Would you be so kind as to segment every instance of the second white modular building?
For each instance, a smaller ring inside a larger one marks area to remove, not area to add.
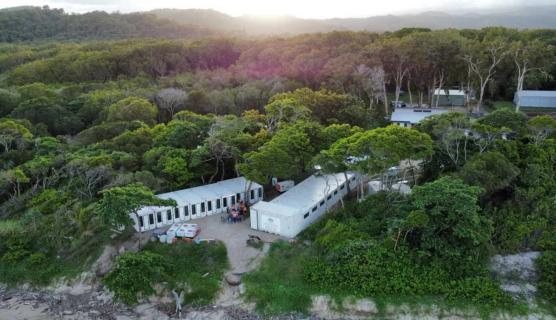
[[[291,238],[295,236],[314,222],[323,214],[339,202],[341,198],[347,194],[347,183],[352,191],[357,185],[355,173],[347,173],[348,182],[342,172],[337,174],[315,175],[308,178],[281,195],[269,202],[260,201],[251,207],[250,214],[251,228],[257,230],[268,232]]]
[[[249,202],[251,204],[255,203],[263,199],[263,191],[262,186],[252,181],[251,186],[247,195],[246,191],[250,182],[243,177],[239,177],[206,185],[160,194],[156,196],[163,199],[174,199],[177,203],[177,207],[164,207],[154,206],[144,207],[139,210],[139,222],[134,214],[129,214],[134,222],[134,228],[140,232],[154,229],[170,225],[176,222],[187,221],[193,219],[224,212],[230,207],[237,204],[241,201]]]

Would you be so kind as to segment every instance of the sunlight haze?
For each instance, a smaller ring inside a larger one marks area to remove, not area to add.
[[[272,16],[281,15],[321,19],[338,17],[342,18],[351,17],[364,17],[391,14],[409,14],[435,10],[456,13],[472,13],[479,9],[500,9],[509,10],[513,7],[519,6],[548,5],[554,4],[554,0],[472,0],[466,1],[456,0],[452,1],[438,0],[403,0],[381,1],[373,0],[367,1],[355,0],[333,1],[313,1],[284,0],[275,2],[255,0],[232,1],[220,0],[190,0],[186,1],[172,0],[153,1],[149,0],[128,1],[118,0],[52,0],[42,1],[20,0],[3,0],[0,7],[8,7],[29,5],[36,6],[47,5],[54,8],[62,8],[66,11],[80,13],[97,10],[112,12],[117,11],[124,12],[145,11],[160,8],[171,8],[188,9],[192,8],[207,9],[214,9],[233,16],[250,15]]]

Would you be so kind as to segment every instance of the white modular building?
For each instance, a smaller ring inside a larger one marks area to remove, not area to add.
[[[556,91],[525,90],[515,92],[514,99],[514,103],[520,105],[520,108],[527,110],[548,111],[552,111],[556,110]]]
[[[431,116],[445,113],[450,111],[446,109],[434,108],[397,108],[392,112],[390,120],[392,124],[398,125],[402,127],[406,127],[410,128],[414,126],[426,118]]]
[[[357,187],[356,175],[353,173],[347,173],[348,182],[342,172],[337,174],[313,175],[308,178],[281,195],[269,202],[261,201],[252,206],[250,212],[251,228],[257,230],[264,231],[286,237],[292,238],[306,228],[336,204],[347,194],[347,183],[352,191]]]
[[[134,227],[137,231],[141,232],[171,225],[176,222],[180,222],[203,217],[214,214],[226,212],[228,208],[242,201],[252,204],[257,202],[263,199],[263,189],[261,185],[247,180],[243,177],[239,177],[206,185],[160,194],[156,196],[163,199],[174,199],[177,203],[177,207],[170,207],[150,206],[141,208],[138,212],[139,220],[132,212],[130,215],[134,222]],[[246,192],[249,186],[249,182],[251,186],[247,195]]]

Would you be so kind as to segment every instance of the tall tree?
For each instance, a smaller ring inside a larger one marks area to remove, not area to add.
[[[474,74],[477,79],[479,87],[479,97],[476,108],[477,113],[481,111],[486,87],[492,81],[497,69],[497,66],[502,62],[504,57],[508,54],[508,49],[506,44],[501,40],[496,40],[487,42],[486,41],[480,43],[476,42],[469,47],[463,57],[463,58],[472,74]]]
[[[385,115],[388,115],[388,102],[386,88],[386,75],[383,66],[377,66],[369,67],[362,64],[357,66],[355,71],[355,75],[359,80],[360,84],[367,95],[369,102],[369,108],[373,109],[375,102],[382,101],[384,105],[384,111]]]
[[[397,105],[399,100],[401,89],[405,79],[409,76],[412,64],[410,60],[412,49],[407,38],[393,38],[385,39],[376,53],[384,66],[386,74],[394,80],[395,90],[394,104]]]
[[[416,211],[425,214],[428,218],[428,223],[423,224],[414,231],[418,240],[416,244],[423,254],[433,257],[438,257],[451,266],[461,266],[453,268],[454,272],[471,273],[483,260],[487,252],[489,239],[492,232],[491,221],[482,214],[478,201],[478,197],[481,192],[480,187],[468,186],[460,180],[449,177],[443,177],[433,182],[415,187],[412,193],[412,202]]]
[[[147,100],[143,98],[131,97],[119,101],[108,108],[108,115],[107,120],[111,122],[118,121],[126,121],[139,120],[151,125],[155,122],[157,111],[156,107]]]
[[[538,40],[534,40],[525,43],[521,41],[512,43],[511,52],[515,66],[516,66],[517,75],[516,92],[519,92],[523,90],[525,81],[529,73],[536,72],[541,73],[546,76],[548,76],[548,71],[554,55],[554,47],[549,45],[544,44]],[[519,111],[520,107],[519,99],[516,105],[516,111]]]
[[[160,109],[164,110],[168,113],[169,119],[172,119],[175,113],[181,108],[182,108],[188,96],[184,90],[173,88],[166,88],[158,92],[155,98],[155,101]]]

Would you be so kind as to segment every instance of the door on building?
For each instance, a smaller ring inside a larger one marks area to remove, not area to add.
[[[191,207],[191,212],[190,219],[193,219],[197,217],[197,213],[198,205],[196,204],[192,204]]]
[[[190,209],[189,205],[187,205],[183,207],[183,214],[182,221],[190,220],[191,218],[190,213]]]
[[[173,217],[173,209],[168,209],[166,212],[166,224],[172,224],[174,220]]]

